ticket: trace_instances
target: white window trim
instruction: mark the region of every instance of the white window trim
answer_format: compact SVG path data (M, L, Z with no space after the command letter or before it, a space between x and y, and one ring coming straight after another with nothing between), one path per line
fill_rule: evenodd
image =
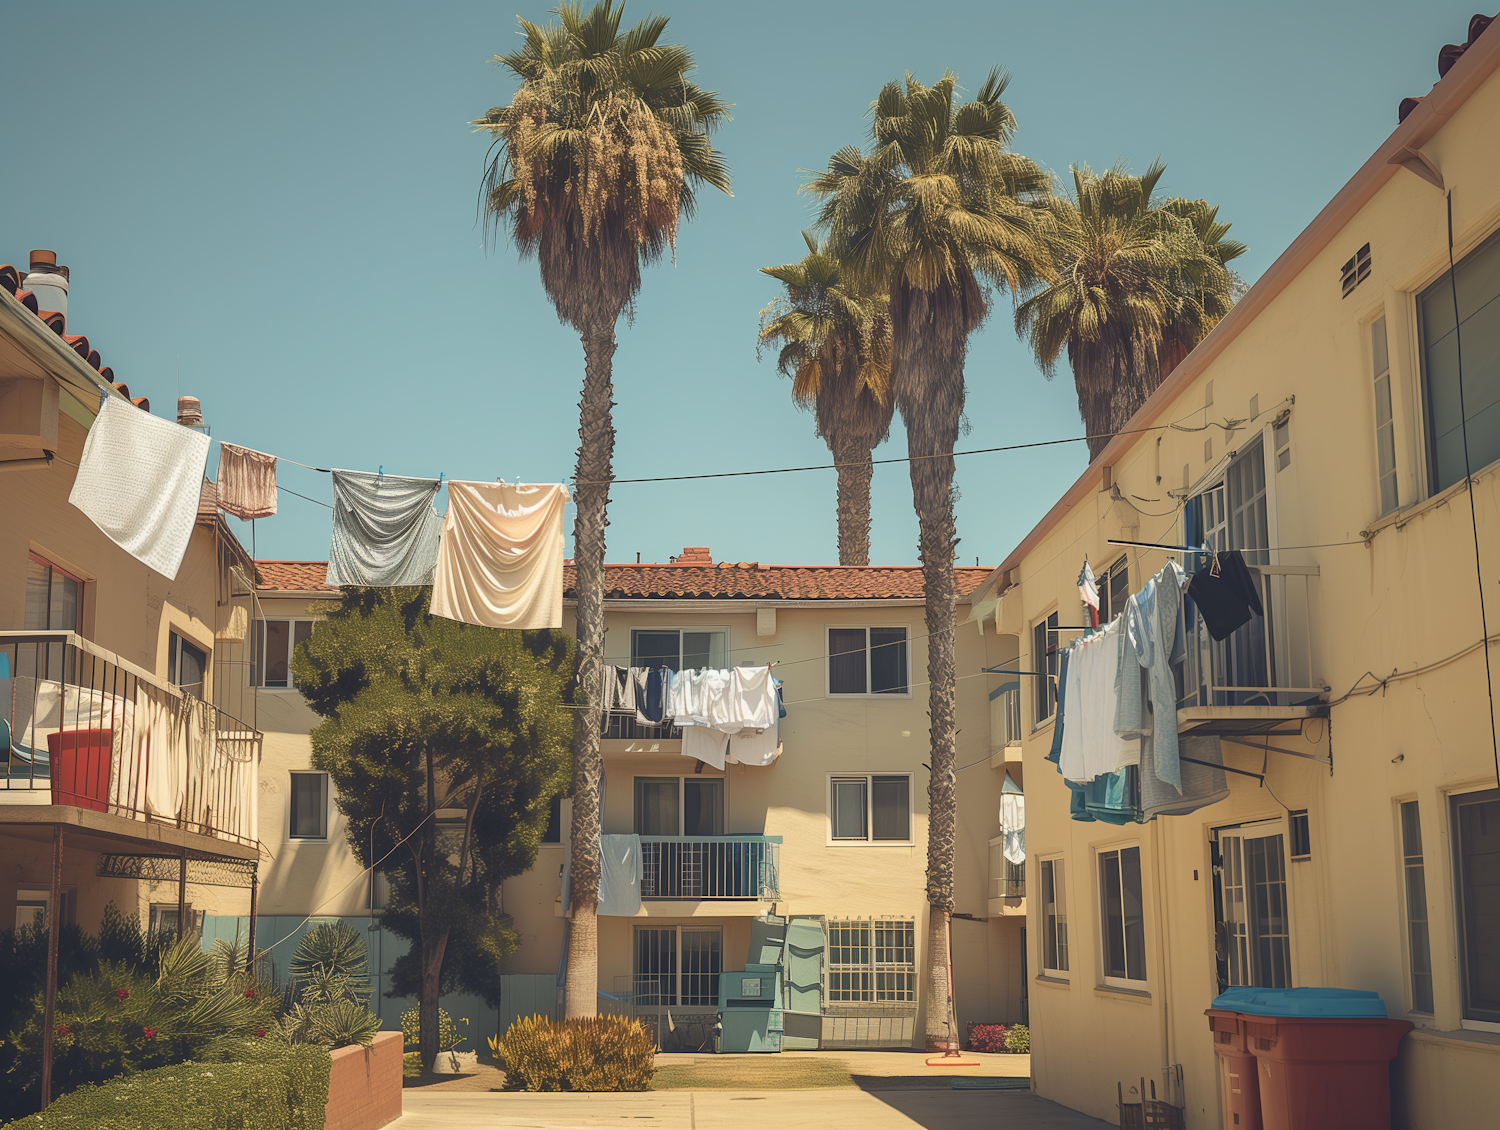
M291 769L287 770L288 792L288 799L284 809L286 822L284 840L293 843L328 843L333 840L334 822L333 814L334 806L334 791L330 775L324 771L308 768L306 769ZM322 776L325 780L324 797L324 836L297 836L292 834L292 803L294 794L290 777L295 774L314 774Z
M1068 897L1072 885L1069 881L1066 854L1061 852L1037 858L1037 892L1036 913L1041 924L1041 929L1038 934L1040 945L1037 965L1043 976L1056 980L1071 981L1070 969L1055 969L1047 967L1045 961L1047 943L1045 911L1042 899L1041 868L1044 863L1062 864L1064 892L1061 907L1066 923L1071 917L1068 913ZM1071 964L1072 939L1070 935L1068 942L1069 960Z
M871 771L867 772L831 773L825 774L825 823L826 833L825 846L841 848L858 848L913 847L916 842L912 834L915 822L913 789L914 775L908 772L895 771L889 772ZM866 783L866 826L869 833L873 837L873 777L905 777L908 782L908 840L885 840L841 838L836 840L833 836L833 822L832 785L835 780L863 779Z
M1042 673L1046 667L1047 657L1045 651L1036 654L1036 629L1055 614L1061 619L1061 606L1053 606L1032 622L1029 627L1027 644L1030 655L1030 671L1037 673L1029 677L1035 680L1044 680L1051 677ZM1030 696L1033 715L1032 734L1054 724L1057 717L1057 710L1055 704L1051 713L1044 717L1037 717L1038 699L1038 692L1034 682ZM1061 648L1061 631L1057 647ZM1053 695L1054 702L1058 695Z
M726 662L730 667L734 666L732 658L734 650L731 646L732 635L730 627L723 625L639 624L633 624L626 628L626 651L624 656L611 659L606 656L605 662L613 662L621 667L634 665L633 636L634 632L677 632L679 637L678 652L679 670L682 663L682 634L686 632L703 633L722 633L725 638L725 648Z
M871 686L870 658L871 654L870 633L871 629L900 629L906 631L906 691L878 693L871 691L860 693L832 692L831 687L831 654L824 661L825 687L825 698L843 700L908 700L913 697L912 688L913 648L912 627L911 623L863 623L859 624L825 623L823 630L823 642L826 650L828 644L829 632L836 629L865 630L866 686Z
M1454 931L1457 980L1454 991L1458 1008L1460 1029L1491 1033L1500 1033L1500 1023L1469 1019L1462 1016L1466 1006L1464 986L1467 976L1467 957L1463 949L1463 893L1461 883L1461 860L1458 848L1459 831L1454 821L1454 801L1468 795L1493 791L1490 787L1470 787L1443 792L1444 837L1450 849L1449 868L1450 897L1448 904L1451 926ZM1438 1006L1436 983L1434 989L1434 1005ZM1432 921L1432 909L1429 903L1429 929ZM1433 889L1429 883L1429 895Z
M1147 859L1143 844L1139 841L1120 841L1094 846L1094 896L1098 910L1098 929L1096 935L1101 987L1140 992L1149 992L1149 965L1147 971L1147 978L1139 980L1128 978L1115 977L1104 974L1108 959L1105 953L1106 937L1101 885L1102 867L1101 855L1135 848L1140 853L1141 869L1141 894L1144 958L1149 956L1150 951L1146 901L1147 877L1146 873Z
M690 781L714 780L723 781L722 794L724 825L727 829L729 822L729 774L724 771L714 771L706 767L702 774L676 775L665 773L660 774L638 773L632 774L632 829L635 823L636 785L637 780L660 781L675 779L678 783L677 823L679 828L675 834L678 838L687 838L685 831L685 784ZM563 843L568 841L566 825L563 831ZM569 798L564 797L564 802L570 805ZM735 835L726 831L725 835Z
M321 617L268 615L251 620L249 648L255 649L257 645L256 637L259 636L259 655L251 655L251 672L253 678L258 668L260 682L252 682L252 689L270 694L299 693L291 667L291 660L296 644L295 624L301 622L316 625ZM267 622L284 622L288 622L288 686L265 686L265 649L268 633L264 626Z

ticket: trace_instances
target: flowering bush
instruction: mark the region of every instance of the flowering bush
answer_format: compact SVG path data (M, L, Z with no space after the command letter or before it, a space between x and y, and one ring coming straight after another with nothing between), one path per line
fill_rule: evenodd
M1022 1054L1031 1052L1029 1027L1022 1025L1012 1025L1006 1035L1006 1049L1013 1053Z
M995 1053L1007 1051L1006 1043L1007 1028L1001 1024L975 1022L971 1021L967 1026L968 1045L971 1050L983 1053Z
M438 1008L438 1052L457 1050L461 1044L467 1041L468 1036L458 1028L458 1024L469 1025L467 1017L455 1022L445 1010ZM414 1007L402 1013L402 1024L405 1048L409 1050L417 1050L420 1038L420 1026L419 1009Z

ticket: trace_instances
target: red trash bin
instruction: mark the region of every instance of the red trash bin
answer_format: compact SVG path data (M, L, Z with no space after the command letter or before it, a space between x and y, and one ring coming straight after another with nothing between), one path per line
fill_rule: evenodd
M1391 1127L1389 1063L1396 1055L1400 1041L1415 1025L1405 1020L1348 1018L1267 1017L1246 1016L1247 1042L1258 1063L1264 1130L1372 1130Z
M1223 1130L1263 1130L1258 1068L1255 1057L1247 1045L1247 1016L1222 1009L1211 1008L1205 1011L1215 1041L1214 1048L1218 1063Z
M51 780L51 798L54 804L67 804L102 812L107 809L112 758L112 729L83 729L61 731L47 735Z

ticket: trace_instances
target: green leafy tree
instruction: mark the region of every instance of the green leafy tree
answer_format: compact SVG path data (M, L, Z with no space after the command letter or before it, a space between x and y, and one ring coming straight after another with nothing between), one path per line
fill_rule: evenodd
M571 720L564 699L573 664L573 642L560 631L498 631L430 615L428 588L346 589L339 605L296 650L292 664L298 687L323 720L311 733L314 766L331 774L347 824L350 846L363 865L377 867L390 878L391 898L383 923L413 946L393 967L391 996L418 995L422 1017L422 1063L429 1070L437 1053L437 1014L439 993L461 987L499 1002L498 961L517 946L509 920L497 912L499 884L533 865L553 798L567 790Z
M655 15L622 32L623 5L604 0L586 11L575 2L554 9L560 21L541 27L521 18L522 46L495 59L521 81L509 105L494 108L472 124L494 135L494 153L481 186L481 207L489 220L506 231L523 257L536 256L544 289L562 322L579 332L586 355L575 476L574 558L576 566L578 685L589 706L576 717L573 778L571 938L568 954L566 1005L568 1016L594 1015L597 1002L597 922L601 702L599 696L604 639L604 558L614 439L612 373L616 323L641 288L641 269L674 248L680 218L691 217L701 185L729 191L729 170L708 137L728 117L727 104L686 77L696 66L688 48L660 42L669 19Z
M1156 200L1156 189L1166 167L1157 161L1141 176L1130 175L1122 163L1100 175L1083 166L1073 167L1073 191L1053 196L1049 248L1053 270L1033 288L1016 310L1015 322L1049 377L1065 349L1073 373L1091 460L1130 419L1170 369L1227 313L1233 302L1233 276L1225 264L1245 251L1244 245L1224 238L1230 225L1216 221L1217 210L1203 201Z
M927 1035L930 1045L947 1037L947 998L948 914L952 911L956 812L955 530L952 449L962 426L965 397L964 366L968 339L988 315L988 288L1023 289L1049 270L1046 246L1048 178L1038 165L1009 147L1017 123L1001 97L1009 80L993 70L971 102L959 103L952 73L928 87L912 77L885 85L873 105L872 148L867 156L855 145L839 150L806 187L823 201L819 217L844 276L865 292L889 294L894 396L905 425L925 590L931 759L930 763L927 892L929 902Z
M837 260L804 231L808 254L798 262L760 270L785 285L785 294L762 311L758 345L778 348L778 371L792 379L792 397L798 407L813 412L818 436L823 438L837 466L838 556L841 565L869 565L870 507L873 449L887 438L895 407L890 374L891 325L887 293L863 294L843 278Z

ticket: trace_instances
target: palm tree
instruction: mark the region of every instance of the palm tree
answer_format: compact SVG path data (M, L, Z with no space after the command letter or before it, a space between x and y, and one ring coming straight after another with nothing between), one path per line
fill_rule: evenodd
M686 78L695 61L687 47L660 43L668 18L653 15L622 34L623 4L602 0L586 13L573 1L554 9L561 21L540 27L521 18L523 45L497 58L521 83L510 104L492 109L473 124L496 138L480 193L485 216L498 227L503 222L522 256L536 256L543 286L561 321L581 334L585 360L575 481L574 555L577 572L578 683L588 707L575 715L572 825L572 912L566 988L567 1016L594 1015L597 997L597 891L599 878L600 688L603 641L603 568L613 448L612 373L616 321L640 289L642 268L674 247L680 218L691 216L701 184L729 191L728 167L709 142L711 131L728 118L728 104Z
M955 836L955 535L952 450L963 420L964 364L968 339L988 314L987 286L1020 290L1048 269L1045 202L1049 180L1034 162L1009 150L1016 120L1001 98L1008 80L996 69L971 101L960 105L955 99L956 75L946 74L929 88L912 77L885 85L873 106L872 149L867 156L855 145L839 150L806 187L823 201L819 217L844 276L862 290L890 294L893 390L906 430L926 603L931 762L928 837L927 1037L931 1047L947 1039L948 929L952 909Z
M869 565L870 497L873 449L887 438L894 411L890 372L891 325L887 295L861 293L843 279L836 260L807 232L803 234L809 253L799 262L760 270L783 283L787 293L763 311L758 340L759 346L779 346L778 370L793 380L792 395L797 407L814 412L817 434L825 440L837 467L838 556L841 565Z
M1073 167L1073 193L1053 195L1052 278L1036 285L1016 310L1015 321L1049 378L1065 348L1073 375L1092 460L1135 413L1171 367L1226 314L1231 302L1231 274L1223 264L1244 251L1243 245L1222 239L1229 225L1216 222L1216 211L1202 201L1153 200L1166 166L1156 161L1142 176L1132 176L1121 164L1097 176L1086 165Z

